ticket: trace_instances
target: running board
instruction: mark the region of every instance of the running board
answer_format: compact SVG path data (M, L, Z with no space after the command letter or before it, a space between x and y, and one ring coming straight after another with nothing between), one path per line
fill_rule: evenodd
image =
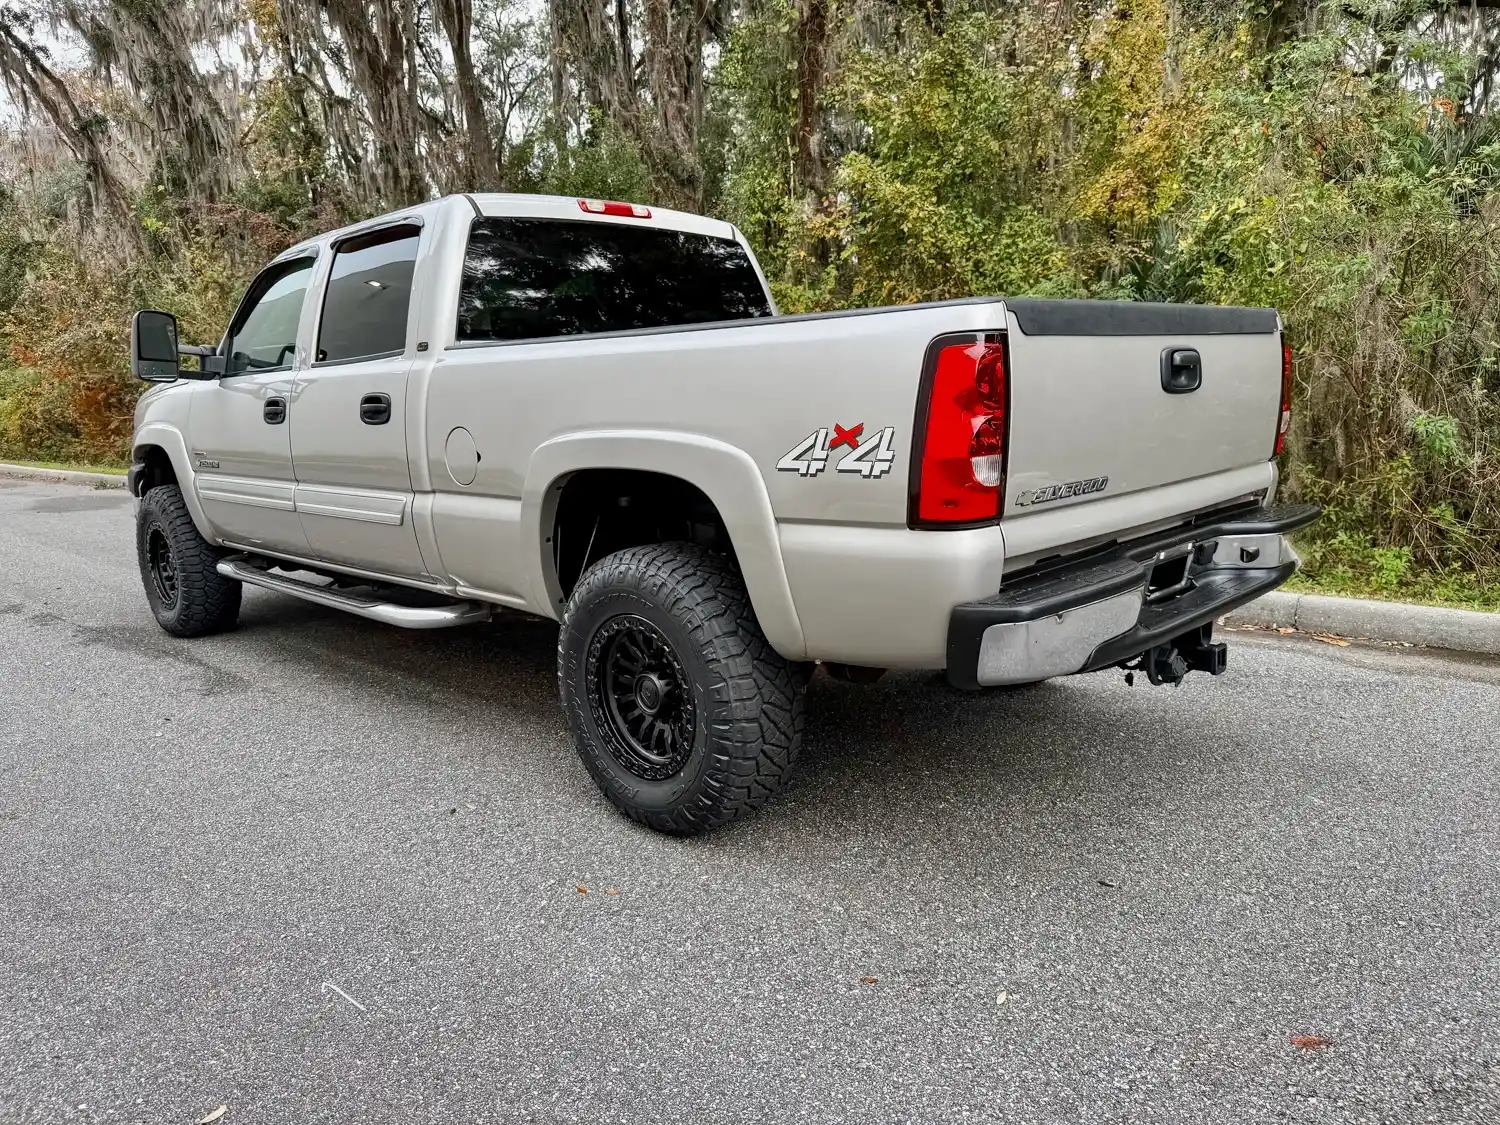
M350 593L305 583L292 578L273 574L239 560L227 559L217 562L216 571L225 577L388 624L409 629L435 629L484 622L491 618L493 608L485 603L462 601L428 607L406 606L366 595Z

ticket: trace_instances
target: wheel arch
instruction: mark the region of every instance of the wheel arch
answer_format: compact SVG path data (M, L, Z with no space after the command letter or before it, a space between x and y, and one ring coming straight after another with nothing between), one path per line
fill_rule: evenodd
M784 658L799 660L805 657L805 642L781 555L779 536L768 493L757 466L747 453L727 443L700 435L676 432L615 430L565 434L536 448L528 468L522 501L523 539L531 548L528 566L533 605L549 607L556 616L566 595L566 580L556 566L552 536L569 482L579 474L644 473L675 481L707 499L723 527L745 583L755 614L768 641Z
M195 478L185 440L177 427L162 423L151 423L137 430L133 439L129 482L132 493L140 498L149 488L166 483L177 483L198 532L207 540L217 544L200 504L195 485Z

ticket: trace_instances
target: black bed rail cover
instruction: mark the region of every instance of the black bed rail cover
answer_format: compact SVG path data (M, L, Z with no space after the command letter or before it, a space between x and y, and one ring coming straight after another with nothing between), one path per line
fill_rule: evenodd
M1022 331L1029 336L1063 335L1072 336L1179 336L1265 334L1277 332L1277 312L1269 308L1163 303L1018 298L1004 298L1005 307L1015 316Z

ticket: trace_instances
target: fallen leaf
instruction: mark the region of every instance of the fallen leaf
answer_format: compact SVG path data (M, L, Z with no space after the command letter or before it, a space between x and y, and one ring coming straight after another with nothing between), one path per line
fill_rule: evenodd
M575 885L575 889L579 894L583 895L587 895L588 893L586 886L582 885Z
M997 1006L1004 1005L1008 1000L1008 992L1002 989L997 995L996 1000Z
M605 890L605 894L614 896L619 894L618 889L610 888Z
M873 984L878 982L878 978L874 977L860 977L860 983L865 984Z
M1331 1040L1317 1035L1296 1035L1291 1038L1292 1045L1304 1049L1312 1050L1324 1048L1331 1045Z
M225 1115L227 1111L227 1104L222 1104L199 1121L198 1125L209 1125Z
M1100 886L1108 888L1114 888L1118 885L1111 881L1103 879L1098 879L1097 881Z
M1315 639L1324 643L1341 647L1349 647L1351 642L1341 638L1329 635L1315 634L1311 634Z

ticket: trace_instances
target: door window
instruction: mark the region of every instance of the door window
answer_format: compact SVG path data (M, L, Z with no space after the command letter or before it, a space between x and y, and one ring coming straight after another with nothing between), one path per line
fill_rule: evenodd
M274 265L263 272L252 286L231 330L225 374L234 375L252 371L276 370L290 367L295 355L298 327L311 275L312 257Z
M337 247L324 299L316 362L329 363L400 354L405 348L412 281L420 233L416 228L399 226L345 240Z

